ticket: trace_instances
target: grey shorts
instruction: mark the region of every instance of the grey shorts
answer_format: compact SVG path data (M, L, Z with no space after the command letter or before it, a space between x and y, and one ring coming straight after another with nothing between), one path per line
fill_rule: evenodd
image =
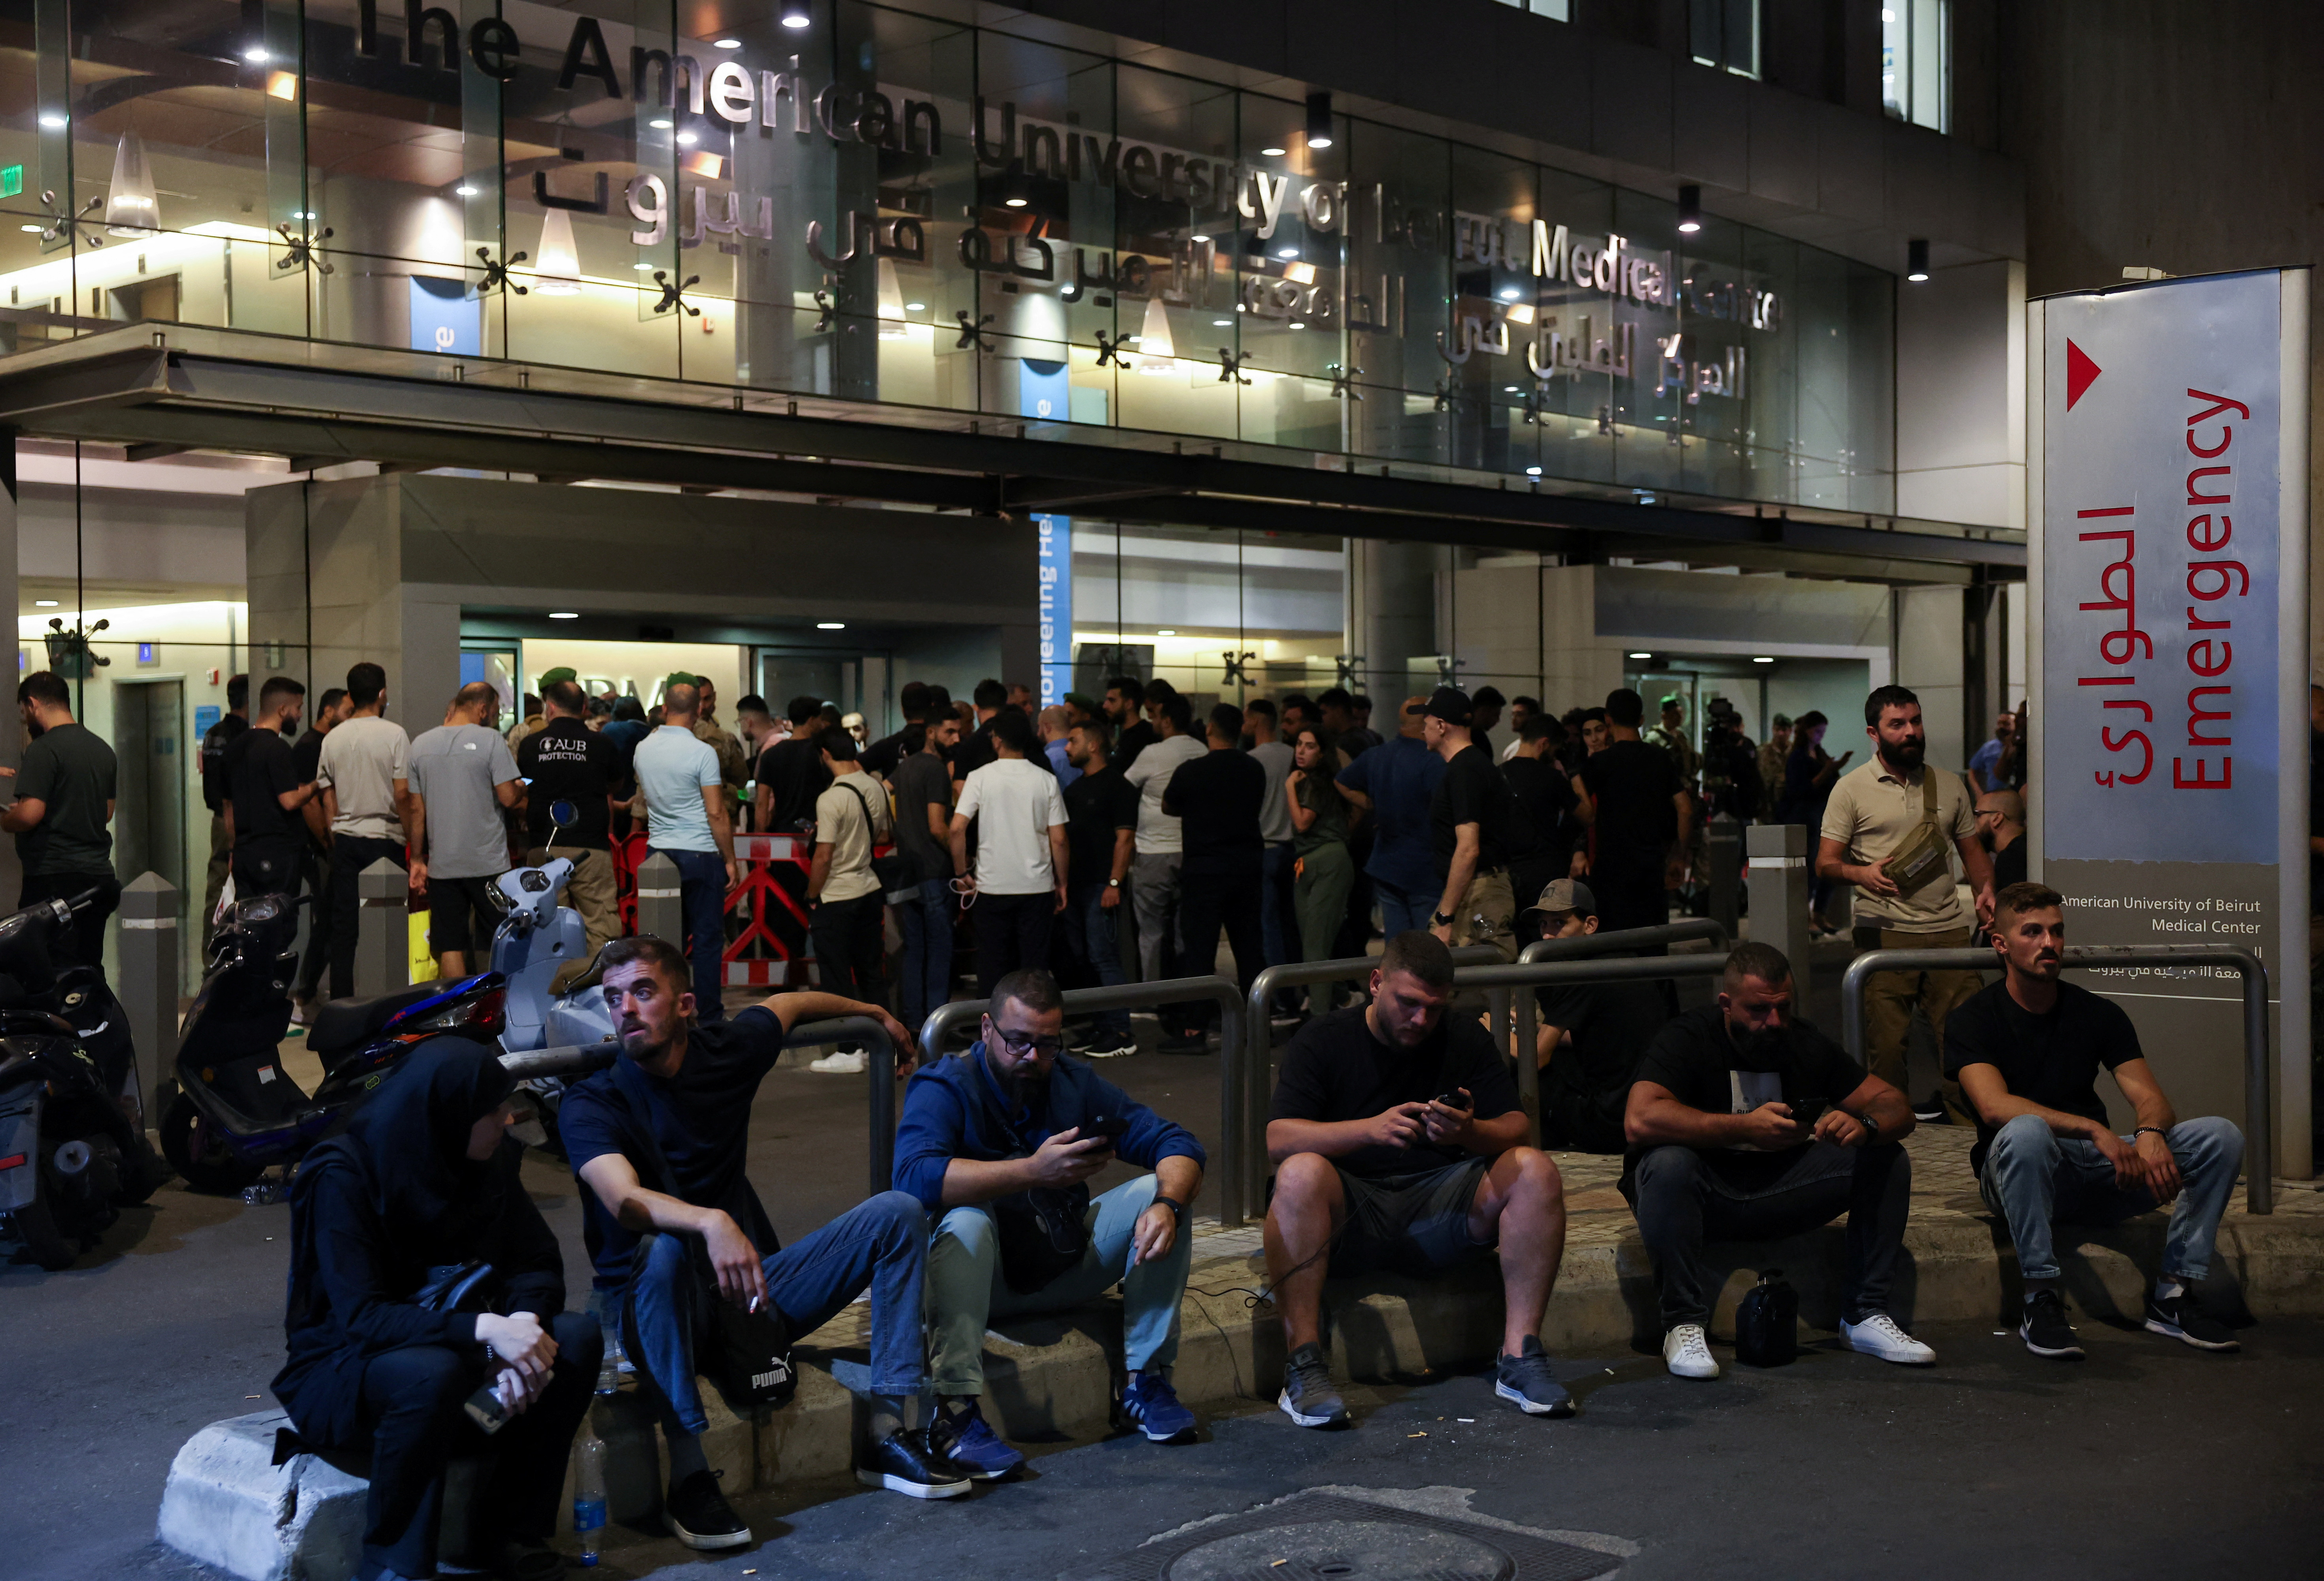
M1479 1157L1426 1171L1389 1176L1362 1177L1338 1172L1348 1214L1329 1268L1338 1277L1380 1269L1413 1275L1424 1275L1492 1252L1493 1247L1470 1239L1467 1215L1491 1161Z

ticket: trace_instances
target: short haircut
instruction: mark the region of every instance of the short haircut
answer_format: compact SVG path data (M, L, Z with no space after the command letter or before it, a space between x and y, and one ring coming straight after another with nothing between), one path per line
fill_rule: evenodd
M1521 707L1536 713L1541 711L1542 705L1539 699L1527 694L1522 694L1511 700L1509 706L1513 709Z
M1104 689L1109 692L1117 692L1134 707L1142 705L1145 694L1144 684L1133 676L1119 676L1107 678Z
M604 947L598 956L600 976L617 968L644 962L673 994L691 991L690 968L684 953L675 945L654 935L641 934L616 938Z
M643 721L646 712L641 700L633 694L624 694L613 700L613 715L618 721L633 722Z
M801 694L791 698L786 705L786 716L788 722L795 726L802 725L816 716L822 705L820 698Z
M611 717L614 712L615 705L613 700L603 696L589 698L586 710L586 717L591 718Z
M377 703L386 690L386 675L383 666L372 661L360 661L350 667L346 675L347 693L357 708L367 707Z
M1286 713L1296 709L1307 715L1314 716L1316 705L1303 694L1295 693L1281 700L1281 707Z
M1605 705L1606 716L1611 723L1627 728L1637 728L1642 723L1644 712L1643 700L1638 693L1628 688L1618 688L1609 694Z
M973 694L973 704L980 710L997 710L1008 703L1009 688L999 679L988 678L977 682Z
M929 684L926 689L925 715L932 723L949 713L953 707L953 700L947 688L938 684Z
M1318 708L1351 708L1352 700L1350 693L1343 688L1334 686L1317 694L1314 705Z
M1770 943L1753 942L1737 946L1727 957L1721 980L1723 989L1732 993L1748 979L1756 979L1773 987L1787 981L1792 978L1792 969L1787 958Z
M924 718L927 710L928 688L926 684L918 681L911 681L905 684L899 693L899 706L906 719Z
M2019 915L2034 910L2058 908L2062 910L2063 897L2057 890L2037 882L2023 881L2005 886L1996 897L1995 907L1997 924L2002 914Z
M930 727L926 720L914 720L903 728L897 739L902 755L907 758L926 751Z
M330 712L348 695L345 688L335 687L325 690L320 695L318 704L318 712Z
M1149 703L1165 701L1178 694L1177 688L1166 679L1157 676L1146 685L1146 701Z
M1443 991L1452 988L1454 967L1448 946L1431 933L1417 929L1402 932L1388 941L1377 968L1384 977L1402 970L1433 989Z
M31 673L20 683L18 696L20 703L33 703L52 707L68 707L70 700L69 687L63 678L53 671L42 670Z
M267 678L261 688L260 707L263 712L273 707L275 699L285 696L303 698L307 691L304 684L290 676L278 675Z
M1239 741L1244 728L1244 710L1231 703L1221 703L1209 711L1208 721L1209 726L1230 742Z
M1192 734L1193 706L1187 698L1174 692L1162 700L1161 709L1164 715L1169 719L1179 734Z
M553 705L567 714L578 715L584 712L587 700L586 694L576 682L572 680L561 680L552 684L544 690L544 703Z
M1487 706L1499 707L1507 705L1507 698L1494 686L1489 684L1476 691L1471 696L1472 706Z
M1979 812L1984 810L1981 804L1989 799L1997 804L1994 809L2010 821L2023 823L2025 820L2025 806L2024 798L2020 793L2012 789L2005 788L2001 790L1987 792L1978 797Z
M767 715L770 712L764 698L760 694L747 694L738 700L736 706L737 713L751 712Z
M1276 704L1270 700L1263 697L1252 699L1244 704L1244 712L1248 715L1262 717L1273 721L1279 717Z
M1865 705L1865 722L1868 726L1877 726L1883 712L1892 707L1920 706L1916 694L1905 686L1891 684L1876 688L1868 694Z
M819 731L815 742L822 752L836 762L854 761L858 758L859 749L853 736L844 730Z
M822 721L825 728L835 729L844 726L844 715L835 703L825 703L816 712L816 717Z
M1113 734L1111 722L1102 715L1092 715L1076 722L1072 725L1071 730L1084 733L1093 745L1103 751L1111 752Z
M1062 996L1055 976L1042 968L1020 968L1003 976L994 986L985 1011L998 1023L1005 1006L1012 1002L1037 1015L1062 1009Z
M1351 703L1352 711L1359 713L1369 713L1373 706L1372 701L1366 694L1357 693L1351 695Z
M238 674L228 678L226 688L228 710L243 709L247 704L249 694L249 676L245 674Z
M463 708L471 708L482 703L489 703L493 712L497 712L499 705L499 693L489 683L476 682L463 686L456 694L454 706Z
M993 739L1022 755L1029 756L1034 747L1033 725L1020 711L1003 707L998 712L988 728Z
M698 710L700 703L700 688L692 684L680 682L666 685L662 698L662 703L666 712L692 713Z
M1554 715L1537 710L1531 713L1519 731L1520 740L1526 741L1547 740L1554 743L1567 739L1568 732L1561 722Z

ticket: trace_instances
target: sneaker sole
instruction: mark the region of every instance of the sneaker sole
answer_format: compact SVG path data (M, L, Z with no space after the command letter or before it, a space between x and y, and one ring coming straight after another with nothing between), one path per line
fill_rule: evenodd
M1021 1458L1005 1468L997 1470L972 1467L954 1460L954 1465L972 1481L994 1481L1005 1479L1023 1466L1024 1462Z
M2148 1331L2177 1339L2192 1347L2210 1352L2239 1351L2240 1342L2232 1338L2223 1342L2204 1340L2190 1335L2180 1327L2154 1318L2147 1318L2143 1325Z
M1843 1333L1850 1349L1858 1354L1864 1354L1894 1365L1933 1365L1936 1358L1932 1350L1923 1356L1909 1356L1895 1355L1868 1344L1858 1344L1853 1335Z
M1511 1402L1526 1414L1536 1416L1568 1417L1575 1413L1571 1399L1553 1404L1544 1404L1532 1401L1520 1392L1497 1380L1494 1392L1499 1398Z
M1132 1418L1125 1416L1117 1419L1116 1425L1140 1433L1151 1442L1161 1444L1175 1444L1191 1442L1195 1439L1198 1424L1193 1422L1175 1430L1164 1431L1157 1430Z
M1345 1425L1349 1419L1343 1405L1334 1413L1311 1414L1302 1412L1293 1405L1286 1390L1278 1397L1277 1405L1296 1424L1304 1428L1321 1429Z
M963 1495L971 1491L972 1480L966 1476L957 1483L923 1484L898 1475L858 1468L855 1475L859 1483L868 1487L880 1488L924 1500L947 1499Z
M2019 1332L2021 1339L2030 1353L2045 1358L2079 1360L2086 1359L2086 1353L2079 1344L2071 1344L2060 1349L2037 1346L2022 1326Z
M1682 1370L1678 1365L1666 1362L1666 1367L1671 1376L1692 1381L1716 1381L1720 1375L1720 1371L1714 1363L1710 1371L1692 1370Z
M684 1547L701 1551L713 1551L748 1546L753 1541L752 1534L747 1529L740 1532L721 1534L698 1534L687 1530L674 1519L665 1515L665 1522Z

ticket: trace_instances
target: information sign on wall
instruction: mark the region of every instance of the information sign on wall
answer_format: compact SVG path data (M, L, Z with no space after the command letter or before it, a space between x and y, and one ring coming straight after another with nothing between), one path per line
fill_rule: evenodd
M1044 707L1060 703L1072 686L1073 651L1072 524L1069 517L1038 514L1032 519L1037 530L1038 574L1038 637L1040 676L1039 701Z
M2029 307L2034 436L2029 553L2034 759L2030 789L2034 870L2065 896L2070 943L2213 943L2254 949L2269 969L2277 1055L2277 1169L2308 1174L2307 859L2307 271L2200 276L2037 300ZM2181 1114L2245 1115L2239 982L2231 969L2208 966L2077 975L2131 1011L2146 1052Z

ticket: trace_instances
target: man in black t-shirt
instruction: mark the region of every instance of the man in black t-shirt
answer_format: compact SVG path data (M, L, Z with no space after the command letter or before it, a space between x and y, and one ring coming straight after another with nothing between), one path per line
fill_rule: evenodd
M1510 754L1499 768L1538 841L1533 858L1519 862L1512 875L1513 888L1519 896L1536 893L1543 885L1557 878L1575 877L1572 858L1584 832L1572 777L1556 759L1555 752L1565 738L1565 729L1554 716L1536 711L1527 715Z
M306 836L301 853L307 891L315 897L307 916L308 942L293 991L294 1019L305 1025L332 949L333 907L328 896L331 832L319 788L300 811ZM332 687L322 692L307 731L298 738L292 748L296 776L300 784L318 784L322 747L328 732L352 712L346 687Z
M1514 928L1516 904L1509 869L1512 862L1534 857L1539 841L1489 753L1471 739L1472 703L1465 694L1450 686L1438 688L1425 708L1425 741L1447 766L1429 804L1432 847L1441 894L1433 915L1431 933L1449 945L1489 944L1513 961L1517 952Z
M798 835L811 832L816 802L833 779L814 737L827 726L819 699L802 694L789 700L786 711L793 733L762 751L755 768L754 824L762 832Z
M299 893L306 832L301 809L318 792L314 780L300 781L297 757L283 732L296 728L303 706L304 685L286 676L271 676L262 689L256 720L226 748L222 766L226 785L225 819L232 854L232 869L238 899L272 893L294 896Z
M2192 1290L2208 1273L2218 1227L2242 1161L2245 1137L2233 1123L2219 1117L2179 1120L2144 1056L2135 1026L2119 1005L2059 979L2065 941L2061 896L2040 884L2020 882L1996 896L1993 944L2006 976L1956 1007L1946 1019L1944 1068L1976 1112L1979 1137L1970 1157L1984 1200L2009 1226L2025 1289L2020 1336L2031 1352L2052 1358L2078 1359L2084 1354L2066 1319L2051 1226L2055 1222L2110 1225L2167 1203L2173 1206L2160 1272L2144 1306L2144 1328L2207 1351L2238 1349L2233 1332L2198 1307ZM2136 1115L2133 1135L2116 1135L2095 1085L2102 1064Z
M20 768L0 770L14 781L14 799L0 814L0 830L14 834L23 880L17 901L20 910L43 900L71 900L88 891L97 892L74 915L70 927L51 949L59 963L101 968L106 924L117 907L121 887L113 867L111 824L116 798L118 765L111 746L72 717L69 683L52 670L32 672L18 686L20 719L27 739ZM108 1071L107 1083L117 1089L125 1072Z
M1259 826L1267 777L1263 765L1240 750L1244 712L1235 705L1221 703L1211 711L1205 728L1206 752L1178 766L1163 792L1161 811L1181 821L1183 859L1180 869L1179 959L1187 975L1210 975L1222 926L1232 951L1239 987L1247 996L1258 974L1266 968L1261 871L1265 847ZM1164 1041L1163 1052L1200 1052L1213 1007L1207 1004L1179 1007L1183 1035Z
M644 935L618 940L603 952L603 987L622 1047L613 1066L569 1088L559 1108L560 1134L582 1190L585 1240L595 1268L591 1309L632 1340L631 1358L655 1387L670 1469L663 1514L683 1544L700 1550L747 1546L751 1531L724 1499L699 1439L707 1428L695 1359L708 1329L707 1301L722 1299L743 1310L770 1305L797 1337L811 1333L870 1289L870 1445L856 1461L860 1482L932 1499L968 1493L971 1483L930 1444L925 1429L903 1428L904 1402L927 1384L923 1285L929 1236L925 1210L912 1195L881 1192L789 1247L781 1247L745 1170L752 1101L792 1029L804 1021L862 1015L883 1024L903 1062L913 1050L908 1034L883 1007L816 991L776 995L717 1025L698 1025L687 959L669 942Z
M1641 1056L1624 1116L1629 1150L1621 1182L1655 1264L1666 1364L1674 1376L1706 1380L1720 1375L1703 1333L1714 1291L1706 1290L1702 1252L1705 1239L1771 1240L1803 1233L1846 1213L1848 1269L1840 1333L1851 1348L1903 1365L1930 1365L1935 1354L1896 1325L1886 1308L1909 1214L1910 1161L1898 1141L1914 1128L1914 1113L1898 1089L1864 1071L1837 1045L1794 1014L1791 965L1772 945L1740 945L1728 958L1716 1005L1684 1013L1668 1024Z
M1134 677L1123 676L1108 679L1102 706L1105 714L1117 731L1112 765L1127 774L1140 752L1159 739L1157 728L1140 716L1146 695L1145 685Z
M1595 832L1589 878L1600 902L1602 925L1609 931L1663 925L1668 922L1668 890L1676 885L1675 856L1688 848L1693 804L1675 763L1667 752L1641 740L1643 699L1627 687L1609 694L1604 712L1609 745L1585 758L1577 777L1582 795L1581 815Z
M1529 1131L1507 1062L1478 1023L1445 1014L1452 997L1452 959L1443 942L1416 929L1389 939L1369 984L1372 1001L1312 1020L1286 1046L1267 1127L1268 1154L1277 1168L1264 1231L1268 1279L1290 1352L1279 1406L1299 1426L1328 1428L1348 1420L1320 1344L1320 1298L1326 1275L1385 1267L1421 1277L1498 1248L1504 1289L1505 1331L1495 1391L1529 1414L1570 1415L1572 1400L1552 1374L1537 1337L1562 1256L1565 1216L1560 1175L1548 1155L1525 1144Z
M1538 1019L1535 1054L1543 1075L1539 1089L1545 1144L1603 1154L1625 1153L1624 1114L1637 1061L1671 1016L1660 984L1633 981L1572 984L1536 988ZM1538 939L1572 939L1598 933L1595 897L1586 883L1563 878L1550 882L1519 920Z
M1139 810L1139 792L1110 760L1111 728L1101 715L1074 723L1066 737L1068 764L1083 772L1062 791L1068 820L1068 879L1065 936L1069 957L1100 986L1114 986L1128 981L1121 957L1119 931ZM1087 1043L1073 1051L1083 1058L1111 1058L1135 1054L1137 1046L1126 1009L1098 1014Z
M538 866L557 856L575 863L565 896L581 917L591 954L622 933L609 841L612 785L615 760L614 748L586 725L586 696L574 680L558 680L543 687L544 723L520 742L515 755L520 776L526 783L527 865ZM575 821L565 829L556 827L551 810L560 802L571 804Z
M198 753L204 801L211 814L210 841L202 923L202 942L205 957L214 929L214 920L222 891L231 868L231 842L225 822L224 810L226 790L223 758L227 746L248 727L249 677L245 675L235 675L226 681L226 712L203 734Z

